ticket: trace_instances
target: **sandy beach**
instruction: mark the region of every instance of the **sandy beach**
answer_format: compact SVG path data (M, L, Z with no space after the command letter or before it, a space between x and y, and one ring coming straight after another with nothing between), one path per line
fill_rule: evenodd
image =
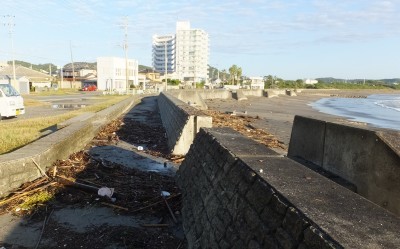
M247 112L247 115L260 117L253 125L257 128L260 128L274 135L287 146L289 145L290 137L294 116L297 115L334 122L346 124L354 126L367 127L371 129L378 129L363 123L350 121L343 117L326 114L312 108L309 104L322 98L339 97L351 97L356 98L361 97L365 97L372 94L398 93L400 91L380 90L305 90L294 96L280 95L272 98L260 97L248 97L248 100L238 101L234 99L215 99L205 101L210 109L217 110L223 112L235 112L239 115Z

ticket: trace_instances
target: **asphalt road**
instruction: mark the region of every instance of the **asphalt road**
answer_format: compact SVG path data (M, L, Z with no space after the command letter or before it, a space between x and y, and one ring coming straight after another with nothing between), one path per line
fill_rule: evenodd
M25 106L25 114L21 115L17 117L3 118L2 123L12 122L17 120L35 118L58 115L64 113L74 110L81 107L98 103L102 101L100 97L102 94L102 92L77 92L76 94L54 95L45 96L31 95L24 95L24 101L34 100L42 102L43 105L37 106Z

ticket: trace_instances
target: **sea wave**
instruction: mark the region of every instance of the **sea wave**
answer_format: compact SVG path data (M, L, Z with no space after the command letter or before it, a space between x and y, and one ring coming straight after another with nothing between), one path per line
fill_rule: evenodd
M386 108L392 109L400 112L400 100L383 100L381 101L377 101L373 103L381 107Z
M352 121L364 122L376 127L379 127L400 130L400 94L376 94L374 95L370 95L364 99L332 98L324 98L314 102L311 106L319 111L333 115L345 117Z

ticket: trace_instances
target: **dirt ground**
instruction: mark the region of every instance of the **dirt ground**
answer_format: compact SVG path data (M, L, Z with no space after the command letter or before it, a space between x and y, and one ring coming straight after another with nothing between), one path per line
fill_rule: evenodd
M182 157L175 157L169 154L166 144L165 131L157 120L158 113L155 109L154 99L147 99L130 112L135 112L144 107L150 110L139 110L142 119L148 117L139 122L128 112L124 117L115 120L101 130L91 143L83 150L73 154L66 160L56 162L45 175L33 182L26 183L7 198L0 200L0 212L4 217L11 214L10 222L19 218L19 229L11 228L0 243L0 247L9 248L186 248L180 220L181 198L180 192L175 182L176 162L182 162ZM117 151L129 151L130 158L124 160L149 165L145 170L126 166L123 160L120 164L115 160L96 154L96 149L110 147ZM98 192L101 187L115 191L109 196L99 196ZM139 148L143 144L147 147Z

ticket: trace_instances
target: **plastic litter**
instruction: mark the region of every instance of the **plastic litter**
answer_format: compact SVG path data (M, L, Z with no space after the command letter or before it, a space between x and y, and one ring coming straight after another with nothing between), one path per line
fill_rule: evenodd
M143 149L143 146L139 146L136 148L140 151L144 150Z
M165 191L161 191L161 196L167 197L171 195L169 192Z
M103 187L98 190L98 195L101 196L105 196L111 198L114 192L114 188Z

